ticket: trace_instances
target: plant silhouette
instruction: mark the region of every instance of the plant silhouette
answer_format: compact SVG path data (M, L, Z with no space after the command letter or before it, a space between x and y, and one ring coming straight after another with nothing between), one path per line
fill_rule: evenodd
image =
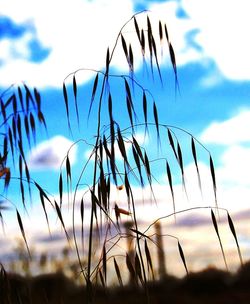
M93 83L87 106L85 101L85 117L95 123L94 142L90 144L92 148L90 155L86 162L79 165L82 169L78 176L74 173L70 158L70 149L65 157L59 173L58 184L59 199L51 198L43 187L31 178L24 151L24 140L30 148L36 141L37 124L41 124L46 128L45 116L41 108L41 98L37 89L30 90L26 84L17 87L13 86L1 94L0 103L1 107L3 147L0 157L0 174L5 182L4 187L7 188L11 181L15 182L7 165L10 157L14 163L18 161L19 174L18 181L23 205L26 209L27 194L30 198L33 186L38 192L49 229L49 220L45 206L48 201L52 205L65 233L67 239L76 252L78 259L79 273L85 280L87 301L92 304L96 283L100 283L104 288L108 285L110 268L116 273L118 283L122 286L124 282L120 260L126 266L130 284L142 287L149 302L148 281L154 277L154 265L149 246L161 244L160 234L155 244L154 237L148 233L149 227L142 231L139 224L140 216L137 211L137 206L135 185L143 189L149 187L153 201L157 201L157 196L154 191L155 174L153 165L157 160L150 157L149 146L143 145L137 138L137 131L143 129L144 139L148 136L155 141L158 151L162 151L163 144L168 147L168 152L159 159L167 177L172 200L173 213L162 217L177 216L173 174L173 168L179 171L184 193L188 196L185 180L184 154L188 152L192 157L196 170L198 184L202 193L201 179L198 161L197 148L205 151L209 165L215 205L206 207L211 209L211 220L219 241L226 267L226 260L218 229L217 220L213 210L218 210L214 164L210 152L190 133L177 127L160 123L157 102L151 92L137 78L137 60L142 64L150 81L159 83L164 87L164 76L161 69L161 57L167 55L172 66L175 86L175 95L179 94L180 88L178 81L176 58L166 23L151 16L149 12L142 12L135 15L122 26L112 48L108 47L105 56L104 69L99 71L93 70ZM80 94L82 87L77 81L78 75L90 69L80 69L68 75L63 82L62 89L69 131L72 132L72 118L80 125L82 117ZM68 195L68 203L72 208L72 235L67 231L62 210L66 191ZM127 65L127 74L120 74L111 66L117 52L121 53ZM125 192L127 203L125 207L111 201L112 191ZM91 180L79 204L77 195L84 185L86 189L85 176L89 166L92 171ZM175 239L181 261L187 274L188 268L181 242L173 236L169 236ZM23 239L30 255L29 245L26 238L21 216L16 207L17 220ZM128 241L130 248L124 255L117 254L116 249L125 237ZM241 255L236 234L232 220L228 213L229 227L235 239L241 261ZM189 149L183 148L178 137L180 133L188 138L190 143ZM81 218L82 239L77 236L75 223L76 217ZM90 198L90 217L86 217L86 195ZM125 216L130 218L125 228L121 220ZM158 255L162 260L165 254L158 249ZM112 91L118 88L121 92L119 96ZM84 239L85 230L88 230L88 240ZM83 139L74 143L71 148L83 141ZM161 219L152 224L159 225ZM162 268L161 277L166 275ZM0 212L4 208L0 204ZM160 264L165 265L163 259Z

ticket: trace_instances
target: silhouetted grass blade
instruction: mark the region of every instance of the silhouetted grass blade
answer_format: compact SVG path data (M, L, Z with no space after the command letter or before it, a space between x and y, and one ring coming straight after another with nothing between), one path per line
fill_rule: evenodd
M183 160L181 148L179 142L177 142L177 148L178 160L182 175L183 177L184 175L184 169Z
M7 100L4 104L3 102L3 105L6 111L7 109L7 108L12 102L14 94L12 94Z
M225 255L221 240L219 233L218 227L217 223L216 218L212 209L211 210L211 216L214 228L216 232L219 242L221 250L223 257L224 262L227 270L228 270L228 268Z
M99 269L98 274L103 288L107 287L105 286L105 282L103 276L102 271L103 270Z
M177 160L178 160L178 158L175 147L173 138L170 130L169 129L168 127L167 129L168 137L170 145L172 149Z
M51 235L50 229L48 217L45 205L44 197L41 191L40 193L40 201L42 205L46 220L49 232Z
M126 105L130 107L129 108L128 112L131 113L131 114L130 114L132 118L132 114L132 112L134 116L136 119L136 113L134 109L132 97L130 88L128 83L126 79L124 79L125 84L125 88L127 99L127 104L129 105Z
M109 73L109 69L110 59L110 55L109 48L107 48L106 59L106 73L105 73L108 78Z
M173 210L175 214L175 198L173 189L172 178L171 170L168 162L166 160L166 168L168 180L169 185L171 193L173 205Z
M217 222L213 211L211 208L211 214L212 220L216 233L218 236L219 238L219 234Z
M150 186L152 183L152 179L150 165L148 157L146 153L146 150L144 153L144 161L146 172Z
M159 126L158 113L157 108L155 102L153 104L153 111L155 123L157 132L157 140L159 146L160 141Z
M202 194L201 181L200 174L198 164L196 150L194 139L192 136L191 141L191 145L192 153L194 160L197 174L198 180L199 188Z
M128 269L132 280L135 281L135 270L132 264L129 256L127 252L126 257L126 265Z
M107 211L108 206L107 201L107 187L104 172L102 163L100 163L100 171L99 188L100 192L99 195L100 196L99 201L102 202L102 205L105 211Z
M66 111L67 118L69 130L71 130L69 115L69 107L68 96L66 86L64 81L63 83L63 92L64 100Z
M25 160L24 151L23 152L22 142L19 140L18 139L18 144L19 152L21 155L23 159L24 160Z
M17 142L17 130L16 121L15 117L12 117L12 133L14 138L15 146Z
M8 155L8 140L7 135L4 136L3 145L3 155L6 156Z
M140 146L137 141L135 137L133 135L132 137L133 141L133 145L135 148L142 162L144 163L144 160L142 152Z
M169 45L169 49L170 57L174 72L175 76L175 84L176 88L179 88L178 80L177 69L175 55L174 50L170 41Z
M118 127L117 131L118 145L120 151L126 165L128 165L128 161L127 157L126 150L123 138L119 127Z
M210 165L210 171L212 179L213 185L214 194L216 207L218 207L217 204L217 191L216 180L214 166L213 161L211 155L210 156L210 161L209 159Z
M152 46L154 53L156 63L158 72L160 79L162 85L163 83L161 74L160 67L157 54L157 50L155 40L153 36L152 37Z
M139 279L142 285L143 285L142 271L141 266L140 260L138 255L136 251L135 260L135 271L136 275Z
M60 173L59 180L59 190L60 204L60 209L62 207L62 203L63 189L63 184L62 173Z
M93 104L93 103L96 93L98 82L99 77L99 73L97 73L95 78L92 90L91 100L89 109L88 114L88 121L89 119L89 118Z
M107 281L107 263L106 248L104 244L103 248L103 252L102 259L103 266L104 280L106 284Z
M121 33L121 38L123 50L125 54L127 60L128 62L128 52L126 42L122 34Z
M158 24L159 32L159 36L161 43L163 39L163 30L161 21L160 20Z
M110 130L111 146L110 161L110 165L112 173L112 175L116 185L117 185L116 171L115 158L115 134L114 123L112 115L112 100L113 99L109 98L109 105L110 123ZM111 98L111 95L110 96Z
M18 93L19 99L21 106L22 112L24 112L24 109L23 96L21 88L18 86Z
M125 187L127 199L128 199L128 203L130 200L130 186L128 178L127 173L125 173L124 180Z
M131 43L129 46L129 62L130 72L133 73L134 69L134 58Z
M31 129L34 142L35 144L36 142L36 126L34 117L32 113L30 113L29 117L29 121Z
M141 166L138 154L136 151L136 148L135 150L134 146L133 144L132 149L133 155L137 169L139 173L141 184L143 187L144 183L141 170Z
M81 223L81 238L83 249L84 252L84 203L83 198L81 198L80 207Z
M73 76L73 81L72 79L73 83L73 90L75 101L77 98L77 84L75 74Z
M20 179L20 189L22 201L22 203L25 209L26 209L25 196L24 187L22 179Z
M151 38L152 34L152 28L149 16L147 14L147 27L148 33L150 36Z
M44 127L47 133L48 133L47 128L46 122L44 116L42 112L40 112L42 111L38 112L38 119L41 124L43 124Z
M16 208L16 213L19 226L20 230L21 230L22 236L24 240L26 247L28 253L30 258L31 258L31 255L28 245L26 238L24 229L21 217L17 209Z
M0 98L1 113L3 117L3 120L6 121L7 116L6 115L6 111L4 103L2 99Z
M170 44L168 32L166 24L164 24L165 35L169 45L169 42Z
M133 115L131 106L131 102L128 97L127 95L126 99L127 111L129 116L131 127L132 125L132 131L134 134L134 128Z
M188 268L187 267L185 258L183 250L178 240L178 247L179 253L181 258L187 274L188 274Z
M30 105L30 95L29 90L26 89L25 94L26 109L26 113L30 112L29 111Z
M12 133L11 128L9 128L8 131L8 137L11 150L12 157L13 159L13 164L14 162L14 147Z
M20 142L22 142L22 131L21 122L21 118L19 114L17 116L17 129Z
M115 258L114 259L114 265L115 269L119 284L121 285L119 286L123 286L123 283L119 267Z
M52 204L50 198L48 196L37 182L34 181L34 183L37 188L42 195Z
M26 110L28 113L30 109L29 104L30 100L34 108L36 106L35 103L34 99L28 87L25 83L23 83L24 89L25 87L26 99Z
M146 257L148 268L148 273L150 268L151 272L153 280L154 280L154 274L152 260L151 256L147 243L146 238L144 244Z
M67 155L66 160L66 167L67 181L68 183L71 182L71 167L69 158Z
M132 98L130 88L128 83L126 79L124 79L125 87L126 94L130 101L131 102L132 102Z
M152 29L150 20L148 16L147 17L147 33L148 41L148 45L150 56L150 63L152 75L153 75L153 63L152 59L153 61L152 45Z
M67 233L65 225L63 219L60 208L59 207L56 201L53 203L55 203L56 211L59 219L61 223L63 228L68 241L69 243L70 239L68 233Z
M24 164L25 174L28 185L29 189L30 187L30 182L31 182L29 170L28 166L25 160L24 159Z
M147 235L146 235L140 231L136 229L130 228L128 229L135 233L137 238L139 237L137 236L140 236L144 238L147 238Z
M143 58L145 55L145 37L143 29L141 31L141 47Z
M16 97L17 96L13 95L12 104L13 108L13 112L14 116L15 117L17 113L17 102Z
M139 29L138 23L135 17L133 18L134 22L134 25L138 39L141 44L140 30Z
M143 90L143 112L144 116L145 128L145 132L148 131L148 125L147 110L147 100L145 92Z
M109 159L111 159L111 154L107 144L107 140L104 134L103 139L103 145L105 152Z
M113 112L112 108L113 104L112 102L112 98L111 94L109 94L108 101L108 108L110 123L113 123Z
M20 154L19 157L19 172L20 180L22 180L22 173L23 169L22 162L22 158Z
M41 98L40 94L36 88L34 88L34 94L37 106L37 110L38 112L41 111Z
M30 140L30 131L29 124L29 120L27 115L25 115L24 118L24 124L26 136L28 141L29 147L31 147Z
M73 76L73 91L74 95L75 107L77 117L78 127L79 125L79 113L77 99L77 84L75 74Z
M243 265L243 261L241 253L240 248L238 241L236 232L234 226L232 219L227 211L228 221L228 223L231 231L235 240L237 248L240 261L241 265Z

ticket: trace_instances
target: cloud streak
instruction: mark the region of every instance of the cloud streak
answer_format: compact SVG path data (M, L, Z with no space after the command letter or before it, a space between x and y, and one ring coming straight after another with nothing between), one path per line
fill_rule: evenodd
M248 0L236 1L237 0L229 1L225 0L217 1L216 0L210 1L183 0L182 3L184 9L192 21L193 25L199 29L199 32L196 36L195 40L202 48L204 58L208 58L216 63L216 65L224 77L234 80L250 80L250 62L249 60L250 44L246 37L248 36L247 31L250 25L248 13L250 6Z
M221 145L228 145L244 143L250 142L249 125L250 127L250 110L246 109L241 111L236 115L224 121L218 122L214 122L204 130L200 137L203 142Z
M1 3L1 13L11 19L14 23L19 24L30 23L35 30L13 41L6 39L0 41L2 66L0 71L1 85L8 85L14 82L27 81L30 85L34 85L42 87L47 86L61 86L64 77L71 72L82 67L100 69L104 67L105 63L103 56L106 52L108 45L112 45L119 30L122 25L133 13L132 1L128 0L115 0L107 1L103 0L89 1L75 0L73 6L71 1L37 1L35 5L31 0L18 1L12 0L7 2ZM35 63L29 60L30 56L30 43L35 39L42 48L51 50L44 61ZM11 50L14 48L22 51L22 56L17 57L13 56ZM93 74L90 73L84 73L83 80L89 79Z
M16 39L4 39L0 40L1 53L0 58L2 64L0 72L1 84L6 85L14 82L27 81L30 85L60 87L65 76L80 68L90 68L101 70L105 64L104 56L108 46L113 47L117 35L121 27L134 13L135 2L128 0L101 0L87 1L75 0L73 6L71 1L37 1L25 0L21 3L17 0L10 0L1 4L1 14L9 18L13 24L22 26L26 24L30 30ZM176 53L177 65L183 65L194 62L210 66L215 75L221 74L227 78L235 80L250 79L250 69L248 57L250 45L246 39L249 20L247 13L249 8L248 0L243 0L239 3L235 0L229 3L225 0L215 3L208 0L200 2L193 0L183 0L182 2L168 1L161 3L153 3L149 2L142 4L154 13L152 15L167 22L170 38ZM126 63L121 46L119 46L114 56L113 65L124 70ZM124 34L129 41L135 41L136 36L133 24L126 29ZM90 72L79 73L79 81L85 81L94 75ZM43 58L35 63L34 56L34 51L38 51L38 58ZM169 58L165 55L163 63L169 62ZM138 47L138 53L135 57L141 55ZM216 68L210 63L215 62ZM212 80L221 78L217 76ZM13 53L14 48L17 54Z
M28 157L28 162L30 170L37 170L58 169L66 156L69 149L72 146L73 142L62 136L56 136L46 141L42 142L33 149ZM74 164L76 157L76 147L74 146L70 152L70 158L71 164Z

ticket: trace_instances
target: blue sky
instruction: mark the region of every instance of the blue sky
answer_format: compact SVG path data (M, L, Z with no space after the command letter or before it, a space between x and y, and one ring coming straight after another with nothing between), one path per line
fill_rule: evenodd
M250 137L249 133L250 115L249 85L250 77L250 45L248 37L249 21L248 14L250 6L248 0L220 0L145 1L117 0L88 0L64 1L38 1L0 0L1 11L0 16L0 86L2 90L11 84L25 81L28 85L38 87L43 98L43 107L48 126L48 138L43 130L38 136L37 145L31 152L27 152L32 176L39 181L51 193L56 194L55 184L58 179L58 167L69 147L76 139L83 138L93 142L94 130L94 118L87 125L84 121L79 132L74 122L73 139L68 132L62 93L62 84L65 77L79 68L92 68L101 71L105 66L105 58L107 46L113 46L117 34L124 23L137 11L149 9L154 17L166 21L169 31L170 39L175 49L180 88L180 94L175 95L173 74L168 57L164 57L162 67L165 83L162 91L159 82L145 79L145 72L139 63L136 69L138 79L152 91L158 106L159 118L162 123L177 126L190 132L201 141L212 153L216 168L221 205L229 209L248 208L250 177ZM84 92L92 90L93 72L78 72L77 81L82 84L82 94L83 104L81 108L84 113ZM84 161L89 149L88 145L80 145L72 154L73 172L79 172L79 159ZM121 46L115 55L112 68L119 73L126 73ZM188 156L185 164L191 185L193 168ZM207 159L201 154L201 167L207 179L208 166ZM189 144L188 139L180 133L184 147ZM156 177L164 183L164 171ZM119 94L119 88L114 87L114 95ZM130 39L131 27L127 34Z

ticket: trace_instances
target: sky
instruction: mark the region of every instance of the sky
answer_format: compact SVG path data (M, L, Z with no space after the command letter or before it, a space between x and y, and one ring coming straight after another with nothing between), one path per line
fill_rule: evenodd
M37 87L42 96L42 106L47 120L48 135L43 130L38 134L36 146L26 152L31 174L51 194L57 196L58 179L60 166L70 146L79 139L85 139L89 143L93 143L96 119L92 118L86 125L86 109L92 86L95 74L90 71L80 71L76 75L82 94L81 110L85 119L78 130L74 114L71 110L73 137L68 130L62 92L62 84L65 79L69 87L72 80L68 75L81 68L99 70L104 70L107 46L112 47L122 25L135 13L147 9L152 19L165 21L176 58L180 93L175 94L174 75L167 52L163 55L161 68L164 81L163 89L158 80L147 79L139 55L134 57L137 79L152 91L158 108L159 119L162 123L181 128L189 132L196 138L210 151L214 161L217 181L219 204L233 212L249 209L250 183L250 135L249 131L250 113L249 87L250 75L250 43L248 38L249 20L248 14L250 5L248 0L179 0L174 1L114 0L36 1L0 0L0 92L13 83L19 84L23 81L30 86ZM190 154L190 139L185 133L176 130L183 148L187 155L184 159L186 178L190 193L191 206L213 204L211 179L209 172L208 155L201 150L198 155L201 173L204 177L205 193L202 201L198 190L194 164L192 164ZM71 149L70 156L72 169L77 175L80 171L80 166L88 157L91 146L82 141ZM111 69L118 74L127 73L122 47L118 45ZM144 141L142 137L143 132L139 130L137 136L139 142L152 151L152 157L157 156L156 145L153 136ZM161 171L158 165L157 169L157 178L165 188L167 180L166 173ZM16 206L21 207L14 189L9 196ZM133 42L133 26L128 27L125 36ZM113 86L114 98L119 99L119 83ZM157 184L160 203L165 199L161 186ZM183 197L180 193L178 209L185 209ZM181 186L177 177L175 181L176 192L181 191ZM35 212L33 206L31 218L39 219L39 212ZM87 172L86 183L91 177L91 167ZM120 116L122 126L126 126L126 120ZM160 207L159 215L163 212ZM172 211L168 209L165 214Z

